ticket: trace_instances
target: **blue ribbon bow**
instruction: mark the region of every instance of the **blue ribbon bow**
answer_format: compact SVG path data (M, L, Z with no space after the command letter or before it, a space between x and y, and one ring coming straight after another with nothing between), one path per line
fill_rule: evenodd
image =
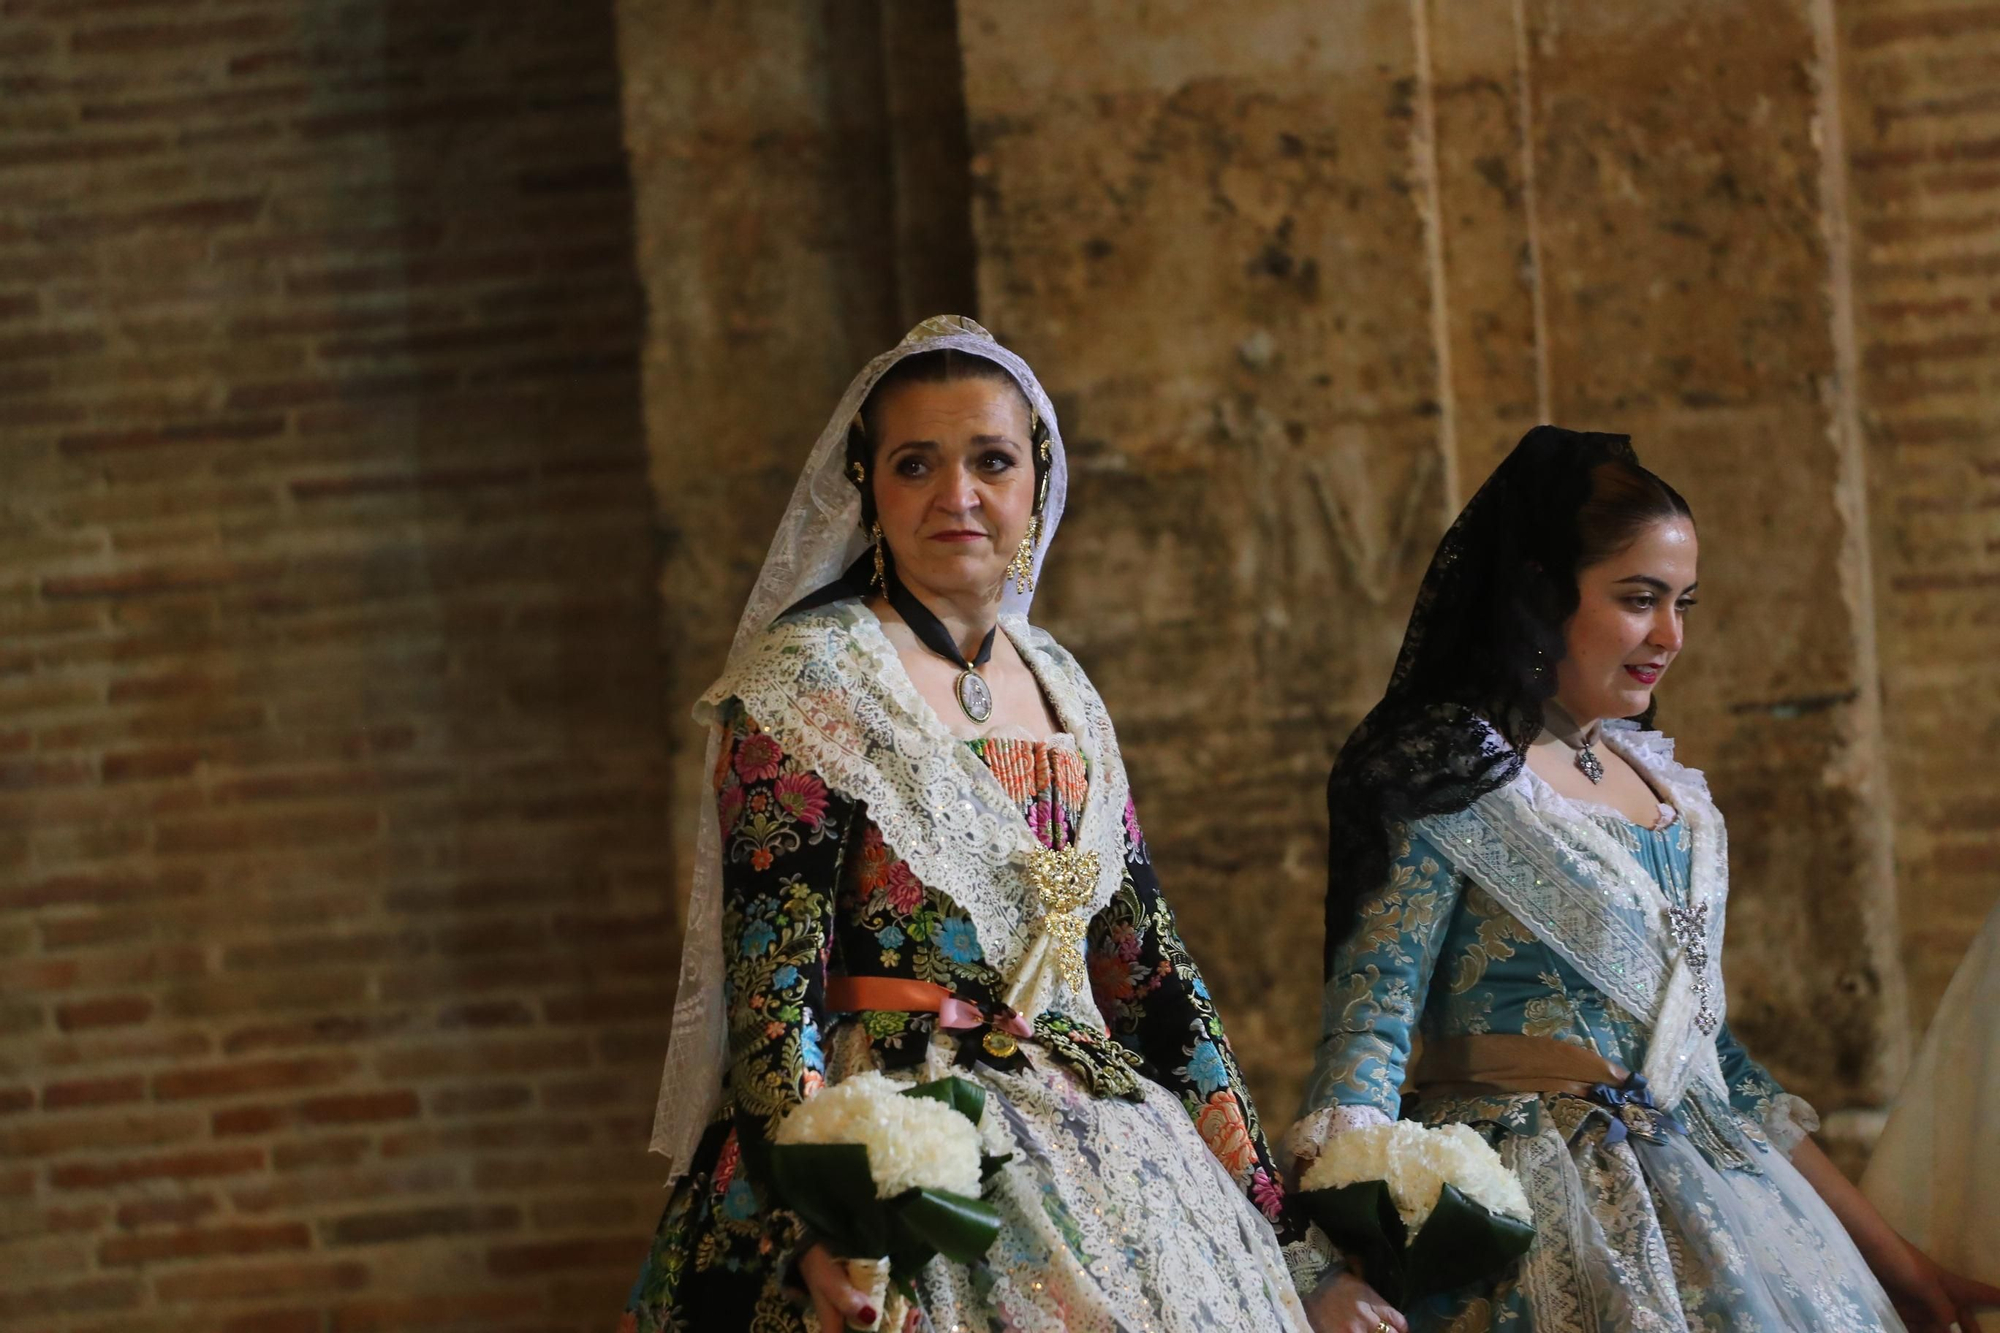
M1661 1127L1684 1136L1687 1132L1674 1115L1656 1104L1647 1081L1643 1074L1633 1073L1620 1085L1604 1083L1593 1085L1589 1097L1610 1110L1609 1125L1604 1142L1608 1147L1625 1141L1629 1133L1636 1130L1644 1139L1657 1143L1666 1141Z

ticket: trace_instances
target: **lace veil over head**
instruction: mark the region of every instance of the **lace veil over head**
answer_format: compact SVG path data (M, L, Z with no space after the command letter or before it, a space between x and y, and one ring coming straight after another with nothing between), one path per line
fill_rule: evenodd
M779 524L731 645L731 662L746 652L790 606L841 577L868 548L861 526L861 495L845 471L848 428L870 393L895 364L915 355L948 349L994 362L1010 373L1045 428L1051 456L1032 563L1037 578L1063 511L1067 492L1066 456L1053 406L1028 365L969 318L944 314L922 321L895 346L870 361L850 383L814 445ZM657 1106L651 1149L671 1159L669 1184L683 1174L704 1130L719 1108L727 1059L721 928L721 844L715 792L705 784L672 1031ZM1001 612L1026 615L1034 594L1006 582ZM704 774L714 772L719 754L721 728L711 728Z
M1387 691L1346 742L1329 777L1329 878L1326 905L1326 954L1328 962L1354 925L1357 903L1384 883L1393 860L1391 842L1394 827L1426 816L1454 813L1514 779L1542 725L1543 706L1556 692L1556 666L1564 654L1563 626L1578 605L1579 514L1591 496L1593 471L1603 463L1639 464L1627 436L1573 431L1545 424L1529 431L1463 509L1441 541L1421 585Z

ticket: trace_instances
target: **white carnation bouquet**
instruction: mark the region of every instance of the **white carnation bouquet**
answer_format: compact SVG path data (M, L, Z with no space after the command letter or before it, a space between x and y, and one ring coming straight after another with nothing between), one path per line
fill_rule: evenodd
M1527 1251L1534 1235L1530 1208L1519 1180L1478 1132L1457 1123L1430 1129L1410 1120L1347 1129L1336 1134L1301 1177L1299 1199L1333 1242L1361 1261L1366 1279L1393 1305L1402 1308L1429 1295L1494 1276Z
M909 1088L871 1070L825 1088L793 1109L779 1125L769 1154L777 1193L844 1262L851 1282L868 1293L878 1319L869 1328L901 1328L904 1303L914 1300L914 1274L936 1253L967 1264L983 1256L998 1232L998 1212L978 1198L984 1183L1006 1158L984 1155L979 1124L986 1100L983 1089L956 1076Z

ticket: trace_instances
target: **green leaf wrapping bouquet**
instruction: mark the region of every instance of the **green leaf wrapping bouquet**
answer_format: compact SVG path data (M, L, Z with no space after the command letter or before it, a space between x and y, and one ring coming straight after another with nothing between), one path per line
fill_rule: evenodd
M777 1194L845 1264L851 1283L868 1293L878 1321L864 1327L899 1329L908 1303L915 1301L915 1273L936 1254L967 1264L982 1258L999 1231L999 1214L978 1197L985 1181L1007 1158L984 1155L979 1126L985 1103L984 1089L956 1076L909 1088L870 1070L825 1088L792 1110L778 1128L769 1154Z
M1340 1249L1360 1260L1365 1279L1391 1304L1402 1310L1432 1294L1496 1277L1529 1249L1535 1235L1531 1212L1519 1180L1478 1133L1463 1124L1428 1128L1413 1121L1403 1120L1338 1131L1300 1179L1298 1200Z

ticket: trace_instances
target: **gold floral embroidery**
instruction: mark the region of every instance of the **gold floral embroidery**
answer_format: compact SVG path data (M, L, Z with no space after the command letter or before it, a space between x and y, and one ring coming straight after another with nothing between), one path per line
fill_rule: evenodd
M1475 942L1454 961L1450 989L1452 994L1463 994L1479 983L1494 962L1510 960L1516 956L1515 944L1534 944L1534 935L1500 904L1476 885L1468 887L1463 898L1463 911L1479 919Z

